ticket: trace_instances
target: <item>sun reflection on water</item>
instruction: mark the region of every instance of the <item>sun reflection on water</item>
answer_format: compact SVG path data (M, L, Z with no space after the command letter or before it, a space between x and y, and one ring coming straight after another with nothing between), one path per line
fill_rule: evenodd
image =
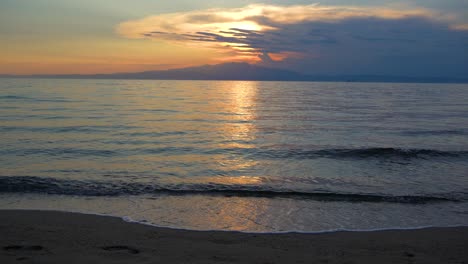
M230 122L226 122L223 128L225 140L235 145L241 142L249 143L255 139L255 133L256 129L255 124L256 113L255 109L256 105L257 89L257 82L247 81L238 81L234 82L228 82L225 84L230 86L226 89L229 102L226 107L227 107L226 112L231 113L232 118Z
M262 183L264 179L263 177L255 176L207 176L205 177L195 177L191 179L185 180L186 185L187 184L202 184L206 183L210 184L231 185L243 186L256 185L262 184Z
M256 131L255 118L256 120L257 82L247 81L238 81L234 82L224 82L223 90L226 94L226 103L222 112L229 113L229 121L224 123L220 128L223 139L218 146L219 149L224 149L237 150L233 153L224 155L224 159L218 161L218 165L222 170L234 172L243 175L249 174L249 169L257 165L258 162L241 154L246 149L255 148ZM250 178L246 176L238 177L237 175L235 184L250 184L253 182L260 184L255 178ZM225 184L233 184L232 178L223 177Z

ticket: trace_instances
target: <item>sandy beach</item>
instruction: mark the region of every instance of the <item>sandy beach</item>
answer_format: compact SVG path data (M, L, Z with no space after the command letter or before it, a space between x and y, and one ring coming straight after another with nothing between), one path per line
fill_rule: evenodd
M125 222L119 218L58 212L1 210L0 215L0 263L260 263L264 264L269 263L468 263L468 253L465 248L468 243L468 228L432 228L416 230L397 230L370 232L340 232L317 234L250 234L234 232L204 232L169 229Z

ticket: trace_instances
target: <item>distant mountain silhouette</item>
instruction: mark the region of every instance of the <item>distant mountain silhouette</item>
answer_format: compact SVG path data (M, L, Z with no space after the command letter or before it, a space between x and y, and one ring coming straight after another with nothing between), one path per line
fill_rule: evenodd
M283 80L287 81L298 80L307 80L309 76L303 75L292 71L268 68L249 64L247 63L224 63L226 64L208 65L168 70L154 71L149 71L133 73L98 74L96 75L57 75L54 77L68 77L110 79L157 79L180 80L261 80L274 80L278 81Z
M288 70L271 68L244 63L224 63L226 64L209 65L167 70L138 72L134 73L93 74L38 75L0 75L0 77L21 78L50 78L73 79L126 79L171 80L245 80L268 81L329 81L352 82L407 82L438 83L468 83L468 78L457 78L457 79L446 77L418 77L386 76L364 75L341 75L337 76L313 75L308 75Z
M114 78L135 79L160 79L183 80L279 80L305 80L308 76L303 75L292 71L278 69L274 69L262 67L245 63L224 63L226 64L208 65L193 67L159 71L152 71L137 73L129 73L113 74L107 75Z

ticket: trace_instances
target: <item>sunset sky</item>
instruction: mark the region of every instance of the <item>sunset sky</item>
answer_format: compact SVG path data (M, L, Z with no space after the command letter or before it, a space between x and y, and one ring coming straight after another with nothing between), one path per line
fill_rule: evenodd
M294 0L282 1L265 1L227 0L223 1L203 0L198 1L180 0L163 1L145 0L0 0L0 74L41 74L130 72L166 69L229 62L247 62L272 67L285 68L310 74L373 74L386 75L462 77L468 75L468 1L463 0L365 1L324 0L319 2Z

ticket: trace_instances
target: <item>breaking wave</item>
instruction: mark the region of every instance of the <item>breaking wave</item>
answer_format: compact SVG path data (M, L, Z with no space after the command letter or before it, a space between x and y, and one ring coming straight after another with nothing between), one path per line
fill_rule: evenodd
M0 193L28 193L85 196L114 196L137 195L204 195L246 197L283 198L300 199L306 199L320 201L367 202L406 203L413 204L437 202L450 202L464 201L466 194L410 195L391 195L364 193L346 193L307 191L298 191L286 189L277 189L266 186L256 186L213 184L181 184L165 185L115 181L111 182L97 181L66 180L60 179L29 176L12 176L10 177L0 177Z

